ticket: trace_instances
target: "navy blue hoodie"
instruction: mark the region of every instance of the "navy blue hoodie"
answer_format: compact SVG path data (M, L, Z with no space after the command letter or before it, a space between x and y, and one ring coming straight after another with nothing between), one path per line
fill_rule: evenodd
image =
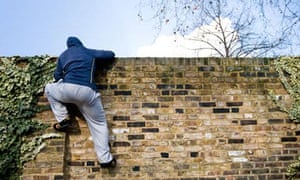
M80 40L76 37L69 37L67 40L67 49L59 56L55 72L54 73L54 77L56 81L63 79L63 82L70 83L87 86L95 90L98 89L97 88L94 82L94 74L96 67L96 61L109 61L113 60L115 55L113 51L99 50L89 49L85 47Z

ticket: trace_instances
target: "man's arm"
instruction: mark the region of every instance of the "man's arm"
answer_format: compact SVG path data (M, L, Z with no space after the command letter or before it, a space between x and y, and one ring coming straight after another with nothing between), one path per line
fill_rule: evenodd
M56 83L57 81L63 78L63 69L61 65L60 60L58 59L55 71L54 72L54 77Z
M110 70L114 66L115 62L115 53L113 51L105 50L91 50L93 54L96 61L96 65L97 69L103 72Z
M107 59L109 60L114 59L115 55L116 54L112 51L108 50L97 50L89 49L89 53L91 53L95 58L96 59Z

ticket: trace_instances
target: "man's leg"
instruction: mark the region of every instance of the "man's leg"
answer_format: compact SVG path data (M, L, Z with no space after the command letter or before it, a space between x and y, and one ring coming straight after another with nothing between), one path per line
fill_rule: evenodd
M81 112L85 118L88 124L92 138L94 143L95 149L98 159L101 164L110 162L114 159L110 152L109 141L109 133L105 116L105 113L101 102L99 98L99 93L92 93L94 94L90 96L94 96L92 101L87 104L80 106L78 106Z
M60 101L61 97L63 92L61 91L62 87L61 88L62 83L49 83L51 84L47 84L45 88L45 94L49 102L53 113L54 113L55 117L58 122L62 122L64 120L69 118L67 109L65 105L61 102Z

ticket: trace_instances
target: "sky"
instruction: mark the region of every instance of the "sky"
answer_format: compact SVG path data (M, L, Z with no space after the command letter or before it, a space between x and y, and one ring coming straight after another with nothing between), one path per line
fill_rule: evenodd
M118 57L129 57L136 56L139 47L153 43L156 35L153 29L153 22L147 21L142 21L138 18L139 4L139 0L0 0L0 56L16 56L14 55L24 56L45 55L58 56L66 47L66 40L68 36L78 36L86 47L96 49L100 49L113 50Z
M114 51L117 57L146 57L150 56L163 57L171 57L217 56L214 52L208 50L199 52L192 49L196 47L206 47L198 42L191 42L179 34L174 34L170 27L165 28L160 31L156 28L155 21L148 19L143 20L138 16L140 8L140 0L0 0L0 56L29 56L42 55L59 56L66 48L66 39L70 36L77 36L87 48L110 50ZM216 26L212 23L195 29L184 37L201 36L201 31L208 28L213 32ZM228 28L232 22L228 19L223 19ZM213 38L209 41L217 43ZM143 14L147 13L143 7Z

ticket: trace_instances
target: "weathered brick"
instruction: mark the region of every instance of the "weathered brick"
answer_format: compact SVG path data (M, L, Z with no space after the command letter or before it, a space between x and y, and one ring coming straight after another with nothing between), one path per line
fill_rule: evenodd
M237 144L244 143L244 139L229 139L228 142L230 144Z
M171 91L171 95L175 95L173 96L180 95L187 95L188 93L188 91L186 90L179 90L175 91Z
M34 173L49 179L63 177L63 162L66 158L65 170L69 179L149 179L188 180L196 179L207 180L245 179L250 180L284 179L287 166L298 157L300 146L298 140L300 133L295 124L278 108L274 108L271 100L264 90L271 89L284 98L288 96L275 70L272 59L258 59L244 58L240 59L200 58L120 58L113 69L105 75L96 78L98 86L106 113L108 124L110 131L111 151L118 161L118 167L113 170L101 169L98 162L90 132L86 121L78 120L78 132L69 134L60 142L54 139L50 140L48 148L43 151L43 155L38 156L36 162L24 166L25 178L30 173ZM55 118L49 109L37 116L47 122L54 123ZM48 103L45 97L40 99L40 103ZM48 159L55 159L56 163L46 163ZM54 170L62 170L58 174ZM54 154L59 152L60 156Z
M130 120L130 116L113 116L113 120L116 121L129 121Z
M203 72L208 71L215 71L215 67L211 66L202 66L198 68L198 71L205 71Z
M169 153L163 152L161 153L160 153L162 158L169 158Z
M131 96L132 92L130 91L114 91L114 95L119 96L120 95L127 96Z
M140 166L134 166L132 169L132 170L137 172L140 171Z
M159 107L159 103L143 103L142 106L144 108L158 108Z
M243 102L226 102L226 106L242 106L243 104Z
M200 102L199 105L201 107L215 107L216 106L216 102Z
M284 120L282 119L269 119L268 122L270 124L280 124L284 123Z
M146 119L144 120L159 120L159 116L157 115L144 115L142 116Z
M125 147L130 146L130 143L128 142L113 142L113 147L120 147L124 146Z
M127 127L145 127L145 122L128 122L127 125Z
M213 108L213 113L229 113L230 111L230 109L228 108Z
M256 125L257 124L257 120L241 120L240 123L242 125Z
M296 142L297 140L297 138L295 137L282 137L281 140L283 142Z
M143 127L142 132L147 133L158 133L159 132L159 128L144 128Z
M143 134L141 135L128 135L128 140L140 140L145 138Z

